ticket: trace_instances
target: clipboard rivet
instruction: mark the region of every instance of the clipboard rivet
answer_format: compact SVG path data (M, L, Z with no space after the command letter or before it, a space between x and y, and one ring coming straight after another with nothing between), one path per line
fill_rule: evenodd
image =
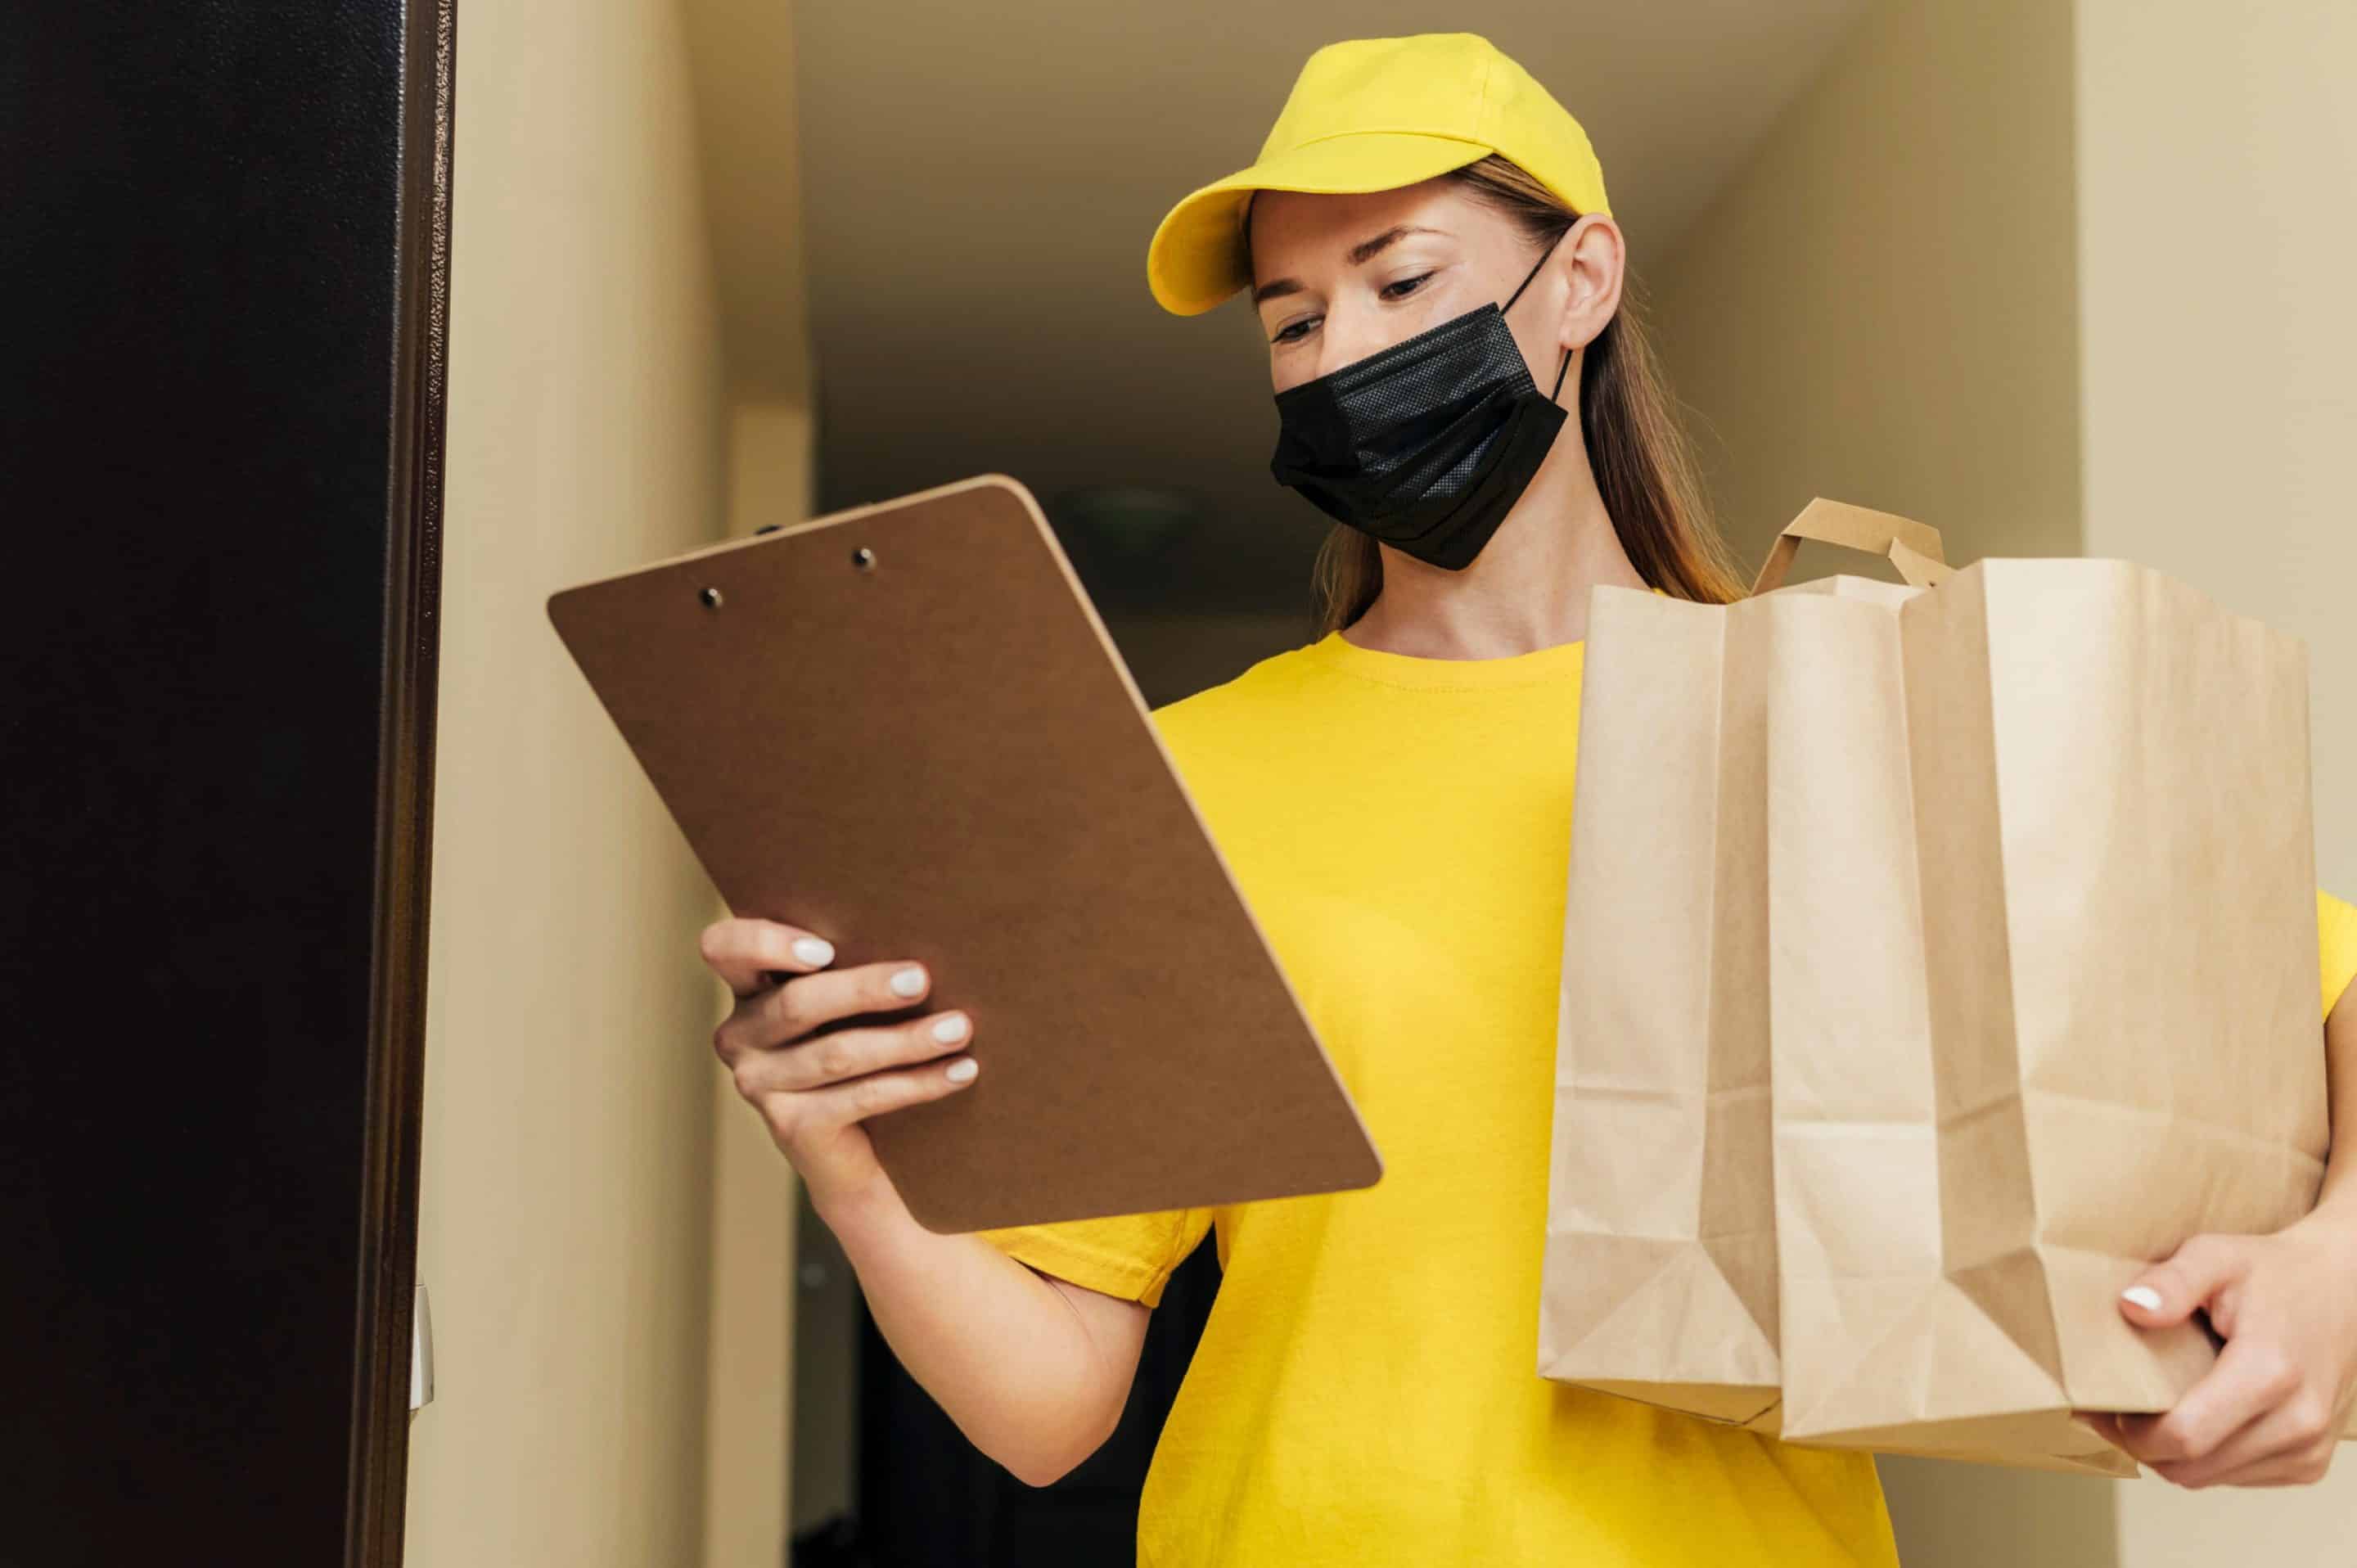
M873 570L876 564L876 558L872 550L865 546L855 549L850 559L856 569L864 571Z
M699 592L699 599L708 608L719 608L723 602L722 593L716 586L705 586Z

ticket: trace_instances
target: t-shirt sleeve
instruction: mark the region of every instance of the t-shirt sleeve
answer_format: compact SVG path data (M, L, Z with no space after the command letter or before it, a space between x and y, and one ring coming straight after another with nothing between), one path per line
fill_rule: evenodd
M2325 1016L2330 1016L2357 975L2357 908L2320 889L2318 894L2321 954L2322 996Z
M1170 1274L1191 1253L1211 1227L1213 1209L1196 1208L983 1230L978 1233L1008 1255L1040 1271L1101 1293L1156 1307Z

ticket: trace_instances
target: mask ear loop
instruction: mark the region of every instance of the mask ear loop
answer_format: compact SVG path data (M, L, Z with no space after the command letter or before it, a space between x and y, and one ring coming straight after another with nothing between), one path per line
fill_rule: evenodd
M1522 283L1501 308L1501 316L1509 310L1560 244L1563 235L1571 231L1567 228L1556 236ZM1554 390L1550 394L1550 402L1557 401L1567 369L1572 350L1566 349Z
M1563 235L1558 234L1506 302L1501 308L1501 314L1510 311L1512 306L1559 245ZM1570 232L1567 229L1563 232Z

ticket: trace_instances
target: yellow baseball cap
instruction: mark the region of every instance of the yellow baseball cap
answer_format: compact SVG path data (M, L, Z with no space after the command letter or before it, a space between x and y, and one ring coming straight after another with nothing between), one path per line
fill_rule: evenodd
M1254 164L1187 195L1162 219L1148 247L1147 280L1157 303L1177 315L1207 312L1252 281L1243 220L1253 191L1262 188L1329 193L1375 191L1418 183L1496 153L1517 164L1579 213L1608 212L1602 171L1584 129L1533 77L1484 38L1469 32L1341 41L1318 49L1306 62Z

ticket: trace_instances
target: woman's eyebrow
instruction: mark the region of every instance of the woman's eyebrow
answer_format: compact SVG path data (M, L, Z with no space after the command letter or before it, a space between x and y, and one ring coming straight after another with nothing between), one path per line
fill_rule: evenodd
M1361 265L1400 239L1415 233L1445 234L1448 231L1423 226L1399 225L1355 244L1346 254L1346 261L1352 266ZM1255 309L1266 300L1301 292L1305 286L1297 278L1283 278L1254 286L1251 301Z

